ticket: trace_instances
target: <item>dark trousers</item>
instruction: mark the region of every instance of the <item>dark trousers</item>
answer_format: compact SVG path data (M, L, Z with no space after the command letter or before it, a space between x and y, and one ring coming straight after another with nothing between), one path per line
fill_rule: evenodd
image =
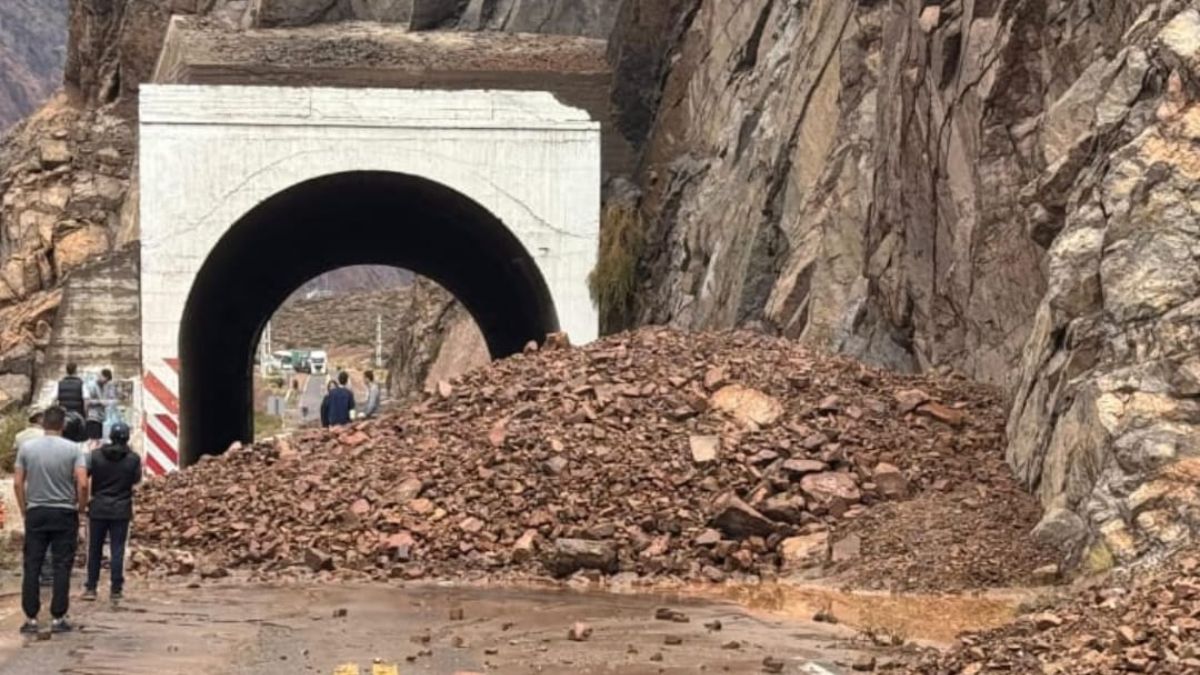
M22 585L22 608L28 618L36 618L40 612L41 605L39 575L48 550L53 553L53 579L50 611L53 618L60 618L66 615L69 608L69 591L70 575L76 552L79 523L77 512L73 509L39 508L30 508L25 515L24 563Z
M123 569L125 549L131 520L125 519L116 520L90 518L87 567L87 578L85 586L88 590L96 590L100 575L102 550L106 537L111 537L110 545L111 593L122 593L124 581Z

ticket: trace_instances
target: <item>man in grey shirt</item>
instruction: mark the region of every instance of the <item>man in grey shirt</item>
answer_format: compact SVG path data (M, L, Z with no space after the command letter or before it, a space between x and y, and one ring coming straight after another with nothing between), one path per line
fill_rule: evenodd
M374 371L369 370L364 373L364 377L367 388L367 399L363 415L368 418L376 416L379 412L381 401L381 395L380 386L375 381Z
M84 458L77 444L62 437L66 411L59 407L52 407L43 413L44 437L27 440L19 449L15 463L14 486L17 500L25 521L24 564L22 586L22 607L27 619L20 629L22 633L37 633L41 605L39 575L48 549L52 552L53 588L50 608L53 632L65 632L72 629L65 617L69 608L69 582L78 540L79 516L87 504L87 473Z

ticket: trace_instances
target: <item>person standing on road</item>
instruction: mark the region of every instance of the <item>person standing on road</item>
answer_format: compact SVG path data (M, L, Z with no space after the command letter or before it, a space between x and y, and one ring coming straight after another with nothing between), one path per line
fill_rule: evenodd
M79 526L79 517L87 503L87 476L84 461L77 445L61 437L66 415L63 409L56 406L43 412L44 437L28 440L19 450L15 464L14 487L17 501L25 522L24 559L22 585L22 607L27 619L21 627L21 633L37 633L41 602L38 576L49 548L53 556L53 588L50 608L52 632L66 632L72 629L66 618L69 607L70 572L75 558Z
M96 600L101 567L102 552L105 540L109 538L111 577L110 598L115 601L122 599L124 580L123 569L126 544L133 512L133 488L142 479L141 459L129 448L130 428L120 421L110 429L109 444L92 452L89 466L91 499L88 512L89 522L89 533L87 563L87 576L83 600Z
M77 376L77 366L74 362L66 364L66 375L58 382L57 391L57 404L67 412L73 412L81 416L85 416L84 385L82 379Z
M326 427L350 424L352 413L355 409L355 401L353 393L347 386L349 379L348 374L344 371L338 374L337 385L330 389L322 404L322 424Z
M369 418L374 417L378 412L380 407L381 392L378 383L376 383L373 371L368 370L364 373L364 377L367 387L367 396L363 416Z

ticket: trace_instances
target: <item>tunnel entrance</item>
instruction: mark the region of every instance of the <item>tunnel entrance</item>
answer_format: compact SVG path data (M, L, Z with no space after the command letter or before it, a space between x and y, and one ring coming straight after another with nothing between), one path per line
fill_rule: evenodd
M265 323L290 294L311 278L341 267L363 264L397 266L432 279L454 295L474 318L494 359L517 353L527 344L559 329L558 316L542 273L524 246L496 216L472 199L439 183L424 178L392 172L368 171L334 174L306 181L268 198L243 216L216 243L198 271L184 307L179 334L179 432L181 464L187 466L203 455L220 453L233 442L253 439L253 363L255 346Z

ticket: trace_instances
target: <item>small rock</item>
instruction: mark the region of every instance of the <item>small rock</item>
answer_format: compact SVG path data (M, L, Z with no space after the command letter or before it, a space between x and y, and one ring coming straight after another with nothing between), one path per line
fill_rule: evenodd
M581 622L576 622L570 628L567 636L570 641L579 642L587 641L592 635L592 628L586 624Z
M338 608L333 611L332 616L334 618L345 618L348 614L348 610L345 608Z
M720 631L723 627L720 620L712 620L714 621L707 622L703 624L706 629L710 631Z
M708 370L704 377L704 387L710 391L714 391L723 385L728 381L727 371L723 368L719 367L713 367Z
M931 397L923 391L916 389L897 391L894 395L899 407L898 410L900 415L905 415L915 410L923 404L930 401Z
M852 670L860 672L871 672L875 671L877 663L876 659L873 655L865 654L860 656L852 663Z
M663 655L661 652L657 652L650 656L649 660L653 662L663 662Z
M929 402L917 407L917 413L936 420L953 427L959 427L966 421L966 414L961 411L953 409L937 402Z
M710 400L712 407L729 414L744 425L762 428L770 426L777 422L784 412L782 404L772 397L760 391L738 385L729 385L717 391Z
M775 531L775 525L767 518L734 495L727 495L717 501L714 507L715 516L712 521L713 525L729 536L736 538L742 538L750 536L768 536Z
M465 616L464 609L460 607L456 608L452 608L449 613L449 621L463 621Z
M683 640L681 636L673 635L669 635L664 637L664 644L670 646L677 646L683 644Z
M306 566L313 572L328 571L334 569L334 560L329 554L314 548L310 548L306 550L304 558Z
M827 471L829 467L826 463L817 460L805 459L791 459L784 462L780 467L786 472L795 478L799 478L812 473L819 473Z
M1056 564L1050 564L1035 569L1031 574L1031 580L1036 585L1052 585L1058 583L1060 576L1059 566Z
M694 543L698 546L714 546L721 542L721 534L717 529L708 528L695 538Z
M817 408L818 412L827 413L837 413L841 411L842 405L840 397L835 395L831 395L826 397L818 404Z
M834 543L831 550L831 561L836 564L841 563L851 562L858 559L861 555L861 539L858 535L850 534Z
M766 656L762 662L763 672L770 673L782 673L786 663L782 660L771 656Z
M878 463L872 473L872 478L881 496L887 499L902 499L907 497L909 488L908 480L899 468L889 463Z
M543 554L543 563L552 574L561 578L569 576L580 570L589 569L611 574L616 572L618 567L618 558L616 549L611 542L574 539L558 539L550 549Z
M779 546L779 553L784 569L798 569L822 564L825 560L828 550L828 532L823 531L812 534L784 539Z
M705 464L713 462L719 458L720 444L720 436L700 436L694 435L689 438L689 445L693 462L700 464Z
M1049 612L1043 612L1035 615L1029 618L1039 630L1044 631L1062 625L1063 619L1057 615Z
M721 649L726 650L739 650L741 647L741 643L736 640L732 640L721 645Z
M527 529L513 546L512 557L513 561L519 563L526 562L532 559L536 551L536 545L539 534L537 530L533 529Z

